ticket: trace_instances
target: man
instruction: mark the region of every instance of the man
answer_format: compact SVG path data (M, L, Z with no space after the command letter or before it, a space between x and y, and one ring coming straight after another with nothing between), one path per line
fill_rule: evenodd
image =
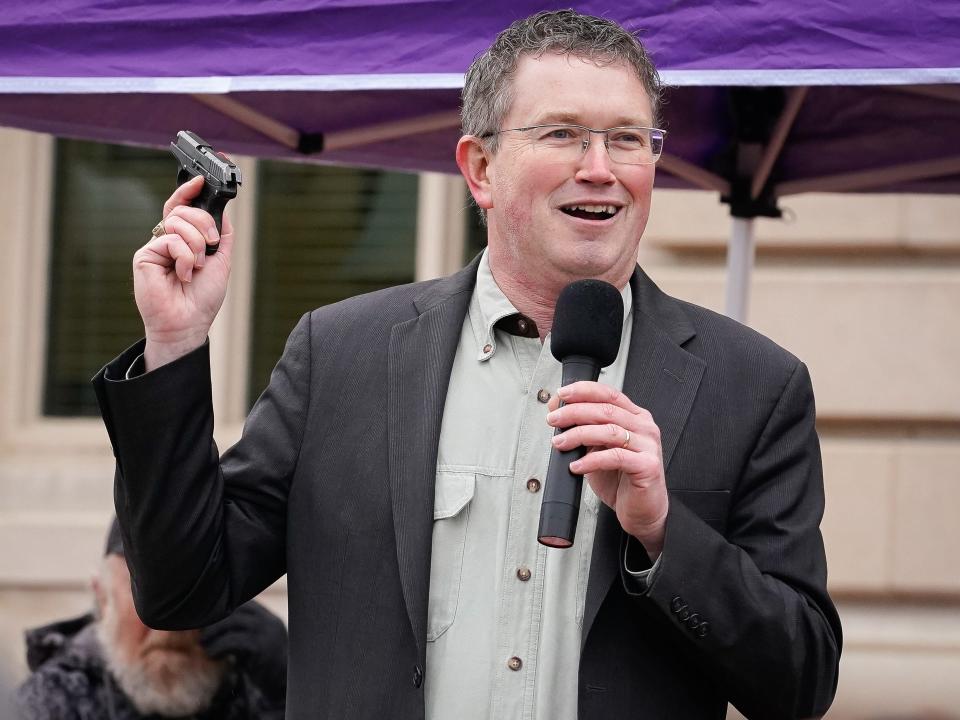
M210 217L187 206L200 187L188 183L172 194L152 239L134 258L135 290L147 337L105 368L94 381L118 460L116 496L141 614L158 627L189 627L215 620L286 572L290 614L289 718L723 718L729 701L750 718L795 718L824 713L835 692L841 629L828 593L820 523L824 495L809 376L800 361L757 334L725 318L665 296L636 265L637 248L647 220L662 132L657 129L658 78L640 43L612 22L563 10L517 21L473 64L466 77L457 162L488 225L488 251L455 276L366 295L308 313L294 330L264 394L252 409L241 441L221 458L213 445L207 333L225 292L234 235L227 219L219 238ZM626 307L620 354L599 381L563 387L548 345L556 297L565 284L594 277L618 287ZM565 429L553 442L562 450L582 444L592 451L570 468L587 476L574 548L548 549L536 544L539 501L554 428ZM204 258L204 246L219 239L218 253Z
M266 720L283 717L286 662L286 630L281 620L252 600L223 621L203 629L169 632L149 629L141 622L134 609L130 581L117 522L112 523L105 554L93 584L97 612L38 628L27 633L28 665L33 672L16 694L18 715L26 720L135 720L141 718L193 718L197 720Z

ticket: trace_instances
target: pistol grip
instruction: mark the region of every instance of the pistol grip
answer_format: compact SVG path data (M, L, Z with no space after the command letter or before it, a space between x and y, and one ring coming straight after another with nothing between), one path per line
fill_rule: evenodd
M222 233L222 213L229 198L220 194L205 181L201 191L191 202L191 207L202 209L211 214L215 222L218 233ZM189 180L194 176L182 169L178 174L178 185ZM205 248L205 255L211 255L216 254L219 244L207 244Z

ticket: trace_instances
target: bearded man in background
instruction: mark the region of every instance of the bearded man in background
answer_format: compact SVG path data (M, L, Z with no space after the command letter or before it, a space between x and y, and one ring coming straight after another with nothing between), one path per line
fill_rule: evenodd
M150 629L141 622L134 608L130 578L116 521L109 532L105 556L92 583L96 604L95 613L37 628L27 632L27 658L32 674L16 693L16 707L24 720L133 720L143 718L194 718L198 720L282 719L284 711L287 638L284 623L258 603L249 602L224 620L201 630L163 631Z

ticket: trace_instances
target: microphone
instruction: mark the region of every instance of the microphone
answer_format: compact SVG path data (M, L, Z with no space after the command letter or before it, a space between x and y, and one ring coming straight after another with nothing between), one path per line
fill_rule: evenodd
M599 280L587 279L574 282L565 287L558 297L551 334L551 352L562 364L562 386L583 380L597 381L601 368L613 363L619 351L623 319L623 304L621 294L613 285ZM548 547L567 548L572 546L577 524L583 477L570 471L569 464L586 455L586 447L580 446L564 452L552 447L544 489L537 540ZM563 431L558 428L555 435Z

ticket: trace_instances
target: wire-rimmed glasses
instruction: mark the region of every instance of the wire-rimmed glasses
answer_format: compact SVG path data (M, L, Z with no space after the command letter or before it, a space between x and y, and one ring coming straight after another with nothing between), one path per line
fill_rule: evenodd
M511 128L484 134L479 137L486 138L506 133L517 133L523 136L537 152L548 158L559 161L576 160L585 153L590 144L592 134L601 134L612 163L639 165L654 164L662 154L665 131L657 128L624 126L604 129L595 129L575 124L543 124L517 128Z

